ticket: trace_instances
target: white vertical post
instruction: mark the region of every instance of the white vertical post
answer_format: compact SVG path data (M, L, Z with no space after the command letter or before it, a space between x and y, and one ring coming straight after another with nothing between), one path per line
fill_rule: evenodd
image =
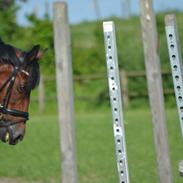
M53 11L54 15L54 39L56 59L56 73L57 89L58 109L59 115L60 135L61 157L62 157L61 164L62 171L61 174L62 179L62 183L77 183L77 170L76 161L75 138L75 129L74 118L73 95L73 86L72 69L70 37L69 23L68 22L67 7L66 3L62 2L55 2Z
M162 82L160 65L160 61L158 44L158 40L156 22L155 16L153 10L152 0L140 0L141 20L142 33L144 48L145 63L148 88L149 97L152 116L153 125L154 137L156 152L157 161L159 178L161 183L172 183L172 175L170 159L169 153L168 136L167 131L166 118L164 104L164 99L162 86Z
M119 178L119 183L129 183L129 177L128 168L127 157L126 148L125 135L124 124L122 107L121 100L120 82L119 77L119 72L117 54L116 40L115 33L115 27L113 22L104 22L103 24L104 36L105 43L106 57L106 61L108 74L108 78L110 97L113 119L113 123L114 137L116 149L116 156L117 166Z
M177 106L179 117L182 135L183 138L183 69L181 53L180 44L177 28L176 23L176 17L173 15L168 15L165 17L165 21L166 27L165 26L166 32L167 42L168 46L170 62L171 66L173 80Z
M97 20L99 20L101 17L100 9L99 2L98 0L93 0L93 4L94 10L95 11Z
M122 16L125 18L130 18L131 14L131 0L122 0Z

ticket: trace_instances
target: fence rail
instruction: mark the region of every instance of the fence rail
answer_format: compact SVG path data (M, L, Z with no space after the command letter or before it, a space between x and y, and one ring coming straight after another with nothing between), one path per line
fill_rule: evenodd
M146 75L145 71L131 71L121 70L120 72L120 76L122 91L122 95L124 107L127 107L131 98L140 97L144 97L148 96L148 95L147 91L139 92L129 91L129 85L130 81L128 80L135 78L140 78L140 77L144 78L147 76ZM38 96L33 97L33 98L34 101L38 101L39 107L40 112L44 111L45 101L46 100L52 100L56 100L56 95L54 96L46 97L46 99L45 98L45 82L47 82L56 81L56 80L55 76L43 76L42 74L41 78L40 83L38 90ZM106 73L98 73L100 74L91 75L93 74L88 75L74 76L73 79L75 82L82 81L86 81L103 80L107 80ZM78 96L77 99L82 100L93 100L97 99L97 98L90 96ZM174 92L173 88L164 88L164 95L169 95L174 94ZM169 70L166 70L162 71L162 77L171 75L171 71Z

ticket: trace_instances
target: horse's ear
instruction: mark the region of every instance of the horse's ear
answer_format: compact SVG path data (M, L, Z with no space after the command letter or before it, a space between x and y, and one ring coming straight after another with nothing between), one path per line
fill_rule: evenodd
M48 48L44 48L46 49L40 50L39 51L36 58L37 58L37 60L41 59L43 56L48 50Z
M41 59L42 58L44 54L48 49L40 50L40 45L36 45L31 49L32 50L28 52L26 58L26 62L30 62L29 63L35 60L37 61Z
M27 53L26 58L26 62L31 62L35 60L36 60L40 59L38 57L40 49L40 45L37 45L33 46L33 48Z
M22 51L20 49L16 49L15 47L15 52L17 57L20 58L22 55Z

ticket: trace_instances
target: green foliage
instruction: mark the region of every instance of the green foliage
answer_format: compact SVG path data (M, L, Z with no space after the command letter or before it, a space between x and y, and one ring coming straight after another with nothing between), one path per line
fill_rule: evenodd
M92 24L87 22L76 26L72 26L71 28L72 38L72 49L73 63L74 73L78 75L87 74L103 73L105 70L105 57L103 43L103 36L101 22L96 22Z
M38 18L33 14L27 16L30 26L22 27L16 24L15 15L17 8L14 4L6 11L0 11L0 17L1 25L0 32L0 36L6 41L24 50L28 50L35 44L40 44L44 48L48 48L48 51L40 62L42 74L47 77L55 75L55 64L53 36L53 27L52 22L46 13L43 19ZM73 67L73 75L94 75L101 74L106 75L106 68L105 57L104 42L102 26L102 21L98 21L94 22L85 22L75 25L71 25L71 39ZM131 71L141 71L145 70L144 63L143 46L142 42L140 21L139 17L132 17L126 21L115 17L108 18L114 21L116 26L117 45L118 49L119 67L127 71L127 73ZM105 100L108 95L107 79L102 80L88 81L78 81L74 83L75 94L76 98L81 96L85 98L90 97L93 101L94 106L104 103ZM167 49L164 27L164 14L158 14L157 19L159 42L159 49L161 60L161 64L162 70L170 70L170 67ZM146 78L130 78L128 92L147 93ZM47 96L56 96L55 82L47 82L46 87ZM183 40L183 27L181 23L183 16L181 13L176 13L179 31L181 40ZM163 84L165 88L172 88L172 80L170 76L163 79L164 83ZM142 102L145 99L141 98Z
M33 14L28 16L27 17L30 23L29 30L30 33L27 38L28 39L32 38L31 39L30 43L29 41L29 45L30 47L33 43L36 44L40 44L42 48L48 48L48 52L46 53L44 57L44 61L41 63L42 67L42 73L46 75L47 74L54 74L55 72L54 49L53 38L53 34L52 23L46 15L45 16L44 20L39 19Z
M6 40L8 40L8 41L12 39L12 37L15 33L18 28L18 25L16 23L16 18L15 14L17 10L17 8L13 3L9 8L5 10L1 10L0 13L0 20L1 24L0 29L0 37L1 37Z

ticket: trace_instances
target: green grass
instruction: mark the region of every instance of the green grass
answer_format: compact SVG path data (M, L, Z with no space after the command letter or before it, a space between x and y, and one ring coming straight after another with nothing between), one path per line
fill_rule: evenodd
M59 141L59 133L56 113L54 114L45 113L44 115L32 115L31 119L27 124L27 129L26 136L23 142L16 146L9 146L6 144L0 143L0 177L19 177L29 181L38 180L48 183L52 181L56 183L60 182L60 164ZM98 111L85 113L80 112L76 113L77 157L78 159L79 183L113 183L118 182L114 152L113 133L111 119L111 111L108 109ZM151 118L150 112L148 110L140 109L138 110L125 112L125 123L127 146L128 158L131 182L136 183L150 183L148 182L158 183L154 145ZM174 174L174 182L181 183L182 180L178 173L178 163L182 158L183 147L176 110L168 109L167 113L171 160Z

